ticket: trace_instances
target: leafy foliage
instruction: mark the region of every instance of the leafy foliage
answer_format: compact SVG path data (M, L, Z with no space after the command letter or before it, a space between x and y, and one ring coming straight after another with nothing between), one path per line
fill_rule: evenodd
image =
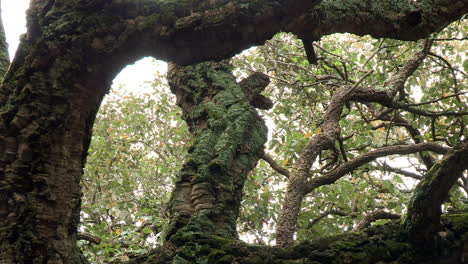
M144 94L128 93L121 87L113 91L106 99L101 108L97 118L87 164L82 181L84 194L82 208L82 225L80 230L85 233L89 233L101 239L101 243L95 246L84 241L82 246L92 262L98 263L115 256L125 256L144 252L150 247L161 243L163 230L166 224L165 213L165 206L172 188L172 181L180 168L190 140L187 127L180 117L180 111L175 106L174 98L169 92L163 80L166 76L162 75L151 84L153 92Z
M416 44L388 39L375 40L369 37L359 37L349 34L338 34L326 37L314 44L319 62L317 66L310 65L304 52L301 41L291 34L282 33L278 35L263 46L247 51L234 59L240 77L256 71L267 73L274 80L266 93L276 103L272 111L263 113L271 125L271 139L268 145L268 152L285 167L289 167L296 162L308 141L313 135L322 133L320 126L323 122L323 115L336 89L343 86L351 86L359 82L359 86L380 87L404 65L405 61L417 50ZM401 168L422 177L426 169L420 155L409 155L405 157L387 157L363 166L330 186L322 186L305 198L298 222L297 239L309 239L350 230L367 214L383 207L396 214L403 214L411 192L418 180L392 172L388 166ZM443 115L438 117L420 115L400 109L388 109L377 104L352 102L347 105L340 121L341 135L334 149L324 151L311 170L311 177L331 171L341 164L369 151L383 146L424 142L440 142L444 145L451 146L466 138L467 132L465 126L468 120L466 116ZM437 36L430 56L409 80L398 99L408 105L434 101L438 102L416 105L421 111L445 112L466 110L466 71L463 65L467 63L461 57L466 41L450 40L461 37L459 33L466 25L466 20L455 23ZM274 222L281 210L281 204L286 178L261 164L247 183L247 194L244 211L253 215L244 215L240 222L241 230L270 242L275 238L272 231L268 237L263 231L252 231L252 227L257 227ZM465 192L456 191L458 199L453 199L452 205L461 209L464 202L458 198L466 196L466 185L460 182ZM410 127L419 131L420 135L411 134ZM270 198L258 202L258 196ZM255 209L263 204L268 208ZM265 194L263 190L271 190L271 194ZM406 120L408 124L402 124L402 120ZM257 179L270 179L262 182ZM261 212L268 212L260 217ZM254 188L261 182L261 186Z

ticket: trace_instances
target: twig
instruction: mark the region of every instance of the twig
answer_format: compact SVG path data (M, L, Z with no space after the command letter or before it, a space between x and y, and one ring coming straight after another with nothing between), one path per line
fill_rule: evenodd
M308 222L307 229L313 228L312 227L324 218L328 216L329 215L343 216L348 216L349 214L340 210L336 209L330 209L323 212L320 214L310 222L309 223Z
M365 216L352 230L354 232L360 231L364 229L370 225L371 223L381 219L400 219L400 215L387 212L381 209L382 210L377 210L370 213Z
M77 235L77 240L84 240L97 245L101 243L101 238L98 237L89 233L81 232L80 231Z
M464 95L464 94L468 93L468 91L463 91L458 93L446 96L440 98L425 102L420 103L406 104L406 106L419 106L429 104L435 103L449 98L456 97L460 95Z
M265 153L264 153L262 157L262 159L268 163L272 169L281 174L289 178L290 174L290 172L285 168L278 164L272 157Z

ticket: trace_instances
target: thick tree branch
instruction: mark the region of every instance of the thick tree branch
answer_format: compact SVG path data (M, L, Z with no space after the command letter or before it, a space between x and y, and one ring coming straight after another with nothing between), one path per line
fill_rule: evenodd
M461 143L454 149L445 155L443 159L432 167L426 174L421 182L417 186L408 208L407 218L405 225L409 233L410 238L420 246L423 247L432 244L434 232L440 227L441 205L446 199L450 190L457 181L462 175L463 171L468 169L468 140Z
M424 151L431 151L440 154L445 154L448 150L438 144L434 143L419 143L421 144L407 145L401 145L384 147L371 151L345 163L340 166L334 170L322 176L317 177L310 180L309 181L305 189L305 193L309 193L319 187L324 185L328 185L333 183L345 175L351 172L357 168L378 158L386 156L400 154L400 155L411 154Z
M305 15L299 17L286 28L300 36L307 36L311 38L318 39L323 36L340 32L344 32L353 33L359 35L370 35L376 38L395 38L403 40L415 40L428 37L432 32L439 31L451 22L457 20L468 11L468 2L463 0L452 1L444 0L401 1L393 0L389 1L355 0L324 0L321 4ZM309 25L317 25L312 27Z
M224 0L206 1L144 1L124 0L102 1L88 0L79 2L81 9L86 5L88 10L98 10L101 15L122 19L126 22L123 28L119 28L121 36L128 39L129 49L164 60L174 62L181 65L208 60L218 60L228 58L241 51L254 45L261 45L276 33L284 30L285 26L299 15L303 14L318 4L320 0L251 0L229 1ZM115 42L109 43L105 39L101 39L102 47L106 50L111 46L115 46Z
M108 28L107 34L115 38L97 37L90 44L100 51L109 54L119 51L125 51L135 57L150 55L157 58L182 64L188 64L204 60L227 58L248 47L262 44L276 33L282 31L289 31L310 39L318 39L322 36L340 32L348 32L364 35L368 34L378 37L388 37L406 40L413 40L427 37L431 33L441 29L449 23L456 20L468 10L466 1L449 1L439 0L435 2L427 0L415 2L397 1L342 1L328 0L324 1L314 0L247 0L233 1L219 0L200 3L191 1L144 1L124 0L102 1L88 0L75 3L71 1L65 5L60 6L50 1L34 1L29 16L29 28L33 32L35 23L44 19L57 19L55 12L61 12L71 10L88 13L92 22L97 23L93 19L109 18L115 20L115 26ZM94 13L98 11L101 18L94 18ZM321 2L318 8L312 9Z
M404 85L409 77L417 70L423 61L426 57L430 50L433 42L432 40L426 40L423 44L421 51L417 52L411 59L407 61L403 67L387 82L383 83L385 87L390 87L389 93L389 97L393 98L396 94L398 92L404 89Z

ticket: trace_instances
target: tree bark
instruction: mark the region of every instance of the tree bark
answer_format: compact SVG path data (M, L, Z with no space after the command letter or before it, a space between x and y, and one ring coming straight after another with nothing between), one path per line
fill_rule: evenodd
M395 263L402 264L463 264L463 244L467 245L468 241L462 237L467 234L468 228L467 224L468 215L464 214L443 218L443 223L450 235L446 237L440 237L438 245L428 252L421 252L405 239L407 234L401 224L396 222L381 226L371 227L356 233L347 233L337 236L324 238L314 241L304 241L293 247L285 248L262 246L252 246L237 240L228 240L220 237L200 234L198 236L198 244L193 244L192 251L185 249L185 254L193 257L182 259L167 254L167 250L158 249L149 254L130 261L129 264L141 264L198 263L221 264L243 263L250 264L289 264L306 263L317 264L322 263L355 264ZM200 247L205 252L201 257L191 253L200 251Z
M377 1L367 0L363 1L355 0L323 0L317 7L294 20L285 30L296 34L300 37L304 36L310 39L318 40L323 36L339 32L346 33L351 33L362 36L366 35L370 35L375 38L394 38L404 40L415 40L425 38L431 34L431 32L439 31L447 25L450 17L456 16L460 17L468 11L468 3L463 0L450 1L444 0L400 1L396 0L384 1ZM312 27L309 25L317 25Z

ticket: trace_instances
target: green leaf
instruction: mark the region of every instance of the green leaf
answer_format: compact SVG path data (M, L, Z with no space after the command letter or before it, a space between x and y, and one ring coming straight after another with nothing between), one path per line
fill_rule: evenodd
M145 234L149 234L153 232L152 230L148 228L145 228L141 231Z

